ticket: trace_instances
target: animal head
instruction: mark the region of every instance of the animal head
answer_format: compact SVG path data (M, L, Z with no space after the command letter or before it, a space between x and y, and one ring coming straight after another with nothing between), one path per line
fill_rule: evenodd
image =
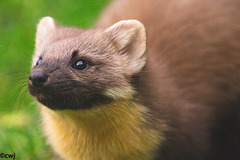
M55 110L68 109L80 109L92 107L105 103L108 103L116 99L129 98L134 94L134 90L130 84L132 76L140 72L144 67L146 60L146 34L143 24L135 20L125 20L118 22L111 26L106 28L97 28L88 30L84 30L72 27L64 27L59 25L50 17L45 17L40 20L37 28L35 52L32 63L32 72L29 77L29 91L39 102L48 107Z

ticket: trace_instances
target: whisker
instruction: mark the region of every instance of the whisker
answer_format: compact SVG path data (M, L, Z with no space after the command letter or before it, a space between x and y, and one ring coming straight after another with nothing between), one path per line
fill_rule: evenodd
M11 89L14 88L16 86L24 84L27 84L27 81L24 79L20 80L19 79L16 83L16 81L10 83L12 84L9 84L9 90L13 90Z
M20 78L9 80L11 82L15 82L21 80L27 80L29 78L23 77L21 78Z
M18 88L13 100L13 106L17 105L16 104L17 98L18 100L19 95L24 87L26 87L27 84L25 83L21 83L21 84Z
M40 106L39 108L38 106L37 112L35 112L33 116L34 118L32 123L30 127L29 126L30 131L33 130L34 127L40 119L40 113L42 109L42 106ZM36 104L37 105L36 101L34 105L33 103L34 108Z
M23 91L23 93L21 95L22 98L21 98L18 108L18 113L22 104L25 100L25 98L28 92L28 91L27 87L25 91ZM27 84L24 84L23 88L27 86Z

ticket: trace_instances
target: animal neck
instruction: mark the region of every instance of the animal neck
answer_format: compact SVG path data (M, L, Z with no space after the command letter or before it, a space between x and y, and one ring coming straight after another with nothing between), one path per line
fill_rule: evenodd
M43 119L50 119L55 124L49 124L49 121L46 121L46 125L53 125L49 128L55 129L55 133L61 133L61 137L77 137L75 140L75 148L80 149L74 154L78 154L81 157L92 157L87 159L99 159L99 157L103 157L103 159L133 159L130 157L137 157L140 159L149 159L153 156L153 152L161 140L162 136L160 134L153 126L148 118L148 109L127 99L122 99L107 105L94 108L87 110L75 110L53 111L45 107L43 108L43 112L47 113L45 116L43 113ZM61 141L69 142L69 139L60 139L52 141L51 137L55 138L60 136L54 136L49 133L48 137L52 144L57 141ZM60 147L59 153L65 150L74 152L72 148ZM72 152L65 156L68 160L70 155L74 155ZM61 145L55 144L54 148L58 148ZM70 147L73 144L63 145ZM87 153L92 153L91 155L87 155ZM121 157L120 155L124 155L126 157ZM146 148L143 152L142 148ZM56 132L57 129L60 132ZM83 144L89 144L87 145L81 145ZM96 157L92 156L96 155Z
M146 112L147 114L147 109L144 107L138 105L128 100L124 99L125 100L119 100L107 105L103 106L101 106L87 110L76 110L78 111L70 110L60 111L57 113L66 118L65 119L65 120L72 124L73 124L77 127L78 127L90 130L92 129L96 130L109 129L115 129L120 127L121 126L126 126L129 124L134 125L132 126L138 125L145 122Z

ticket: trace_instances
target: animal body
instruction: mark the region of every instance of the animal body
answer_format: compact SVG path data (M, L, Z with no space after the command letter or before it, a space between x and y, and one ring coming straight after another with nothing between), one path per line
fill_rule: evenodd
M43 18L38 25L37 30L35 53L33 59L32 72L29 77L29 91L39 102L42 114L43 127L49 143L57 155L66 160L202 160L240 160L240 154L240 15L240 1L235 0L117 0L109 5L93 29L85 30L73 27L64 27L59 25L50 17Z

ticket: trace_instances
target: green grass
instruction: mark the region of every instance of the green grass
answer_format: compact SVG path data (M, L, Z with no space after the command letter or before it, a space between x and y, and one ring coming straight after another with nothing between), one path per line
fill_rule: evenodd
M27 79L30 72L31 59L33 54L36 26L40 19L45 16L51 16L60 24L67 26L75 26L83 28L88 28L92 26L98 17L101 11L110 0L38 0L34 1L24 0L2 0L0 3L0 153L15 153L17 159L31 160L54 159L50 147L46 145L46 141L41 128L41 117L35 101L29 94L27 91Z

